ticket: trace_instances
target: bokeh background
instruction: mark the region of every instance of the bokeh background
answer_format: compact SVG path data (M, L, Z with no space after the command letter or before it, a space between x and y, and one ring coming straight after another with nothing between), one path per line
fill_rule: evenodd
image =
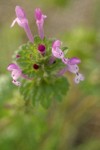
M100 0L33 0L0 0L0 150L63 150L100 150ZM39 6L48 17L45 21L45 35L48 37L55 37L63 42L63 44L68 46L69 50L68 57L74 56L78 57L83 61L80 65L80 71L85 75L85 81L80 83L79 85L75 85L73 81L73 75L69 73L65 73L68 79L70 84L70 88L67 94L61 103L53 102L49 109L45 109L40 106L39 105L26 111L22 98L19 93L18 88L11 84L9 74L6 69L8 64L11 63L12 55L17 48L23 43L27 42L27 38L22 28L17 25L11 29L10 26L15 16L14 10L16 5L22 6L25 10L27 14L32 32L37 35L37 30L34 18L34 9Z

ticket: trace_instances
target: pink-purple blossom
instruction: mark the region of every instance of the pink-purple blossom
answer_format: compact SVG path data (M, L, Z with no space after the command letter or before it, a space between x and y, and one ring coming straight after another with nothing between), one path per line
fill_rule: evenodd
M63 52L60 48L62 43L60 42L62 41L57 40L53 42L52 49L52 55L56 58L62 59L64 57L64 53Z
M22 71L18 65L13 63L11 64L7 67L7 70L11 72L11 76L13 80L12 79L12 83L16 85L16 86L20 86L22 84L17 80L21 77L29 80L32 80L32 78L30 78L26 75L22 73Z
M75 83L77 83L78 85L79 82L84 80L84 76L83 75L79 73L79 68L77 64L78 64L82 61L81 60L75 57L71 58L70 59L68 58L62 58L62 62L67 66L63 69L62 69L58 72L58 76L59 76L63 75L66 71L68 71L76 75L74 79Z
M34 40L33 36L30 29L27 18L26 19L26 15L24 11L20 6L16 6L15 10L16 14L16 17L12 23L11 26L12 28L14 26L17 21L18 25L22 27L25 31L27 35L30 42L33 42Z
M45 18L47 18L47 16L43 14L40 8L36 8L35 11L35 15L36 23L38 28L38 32L41 39L45 38L44 37L44 31L43 27Z
M18 81L17 80L20 76L21 78L22 72L18 65L17 65L13 63L11 64L7 67L7 70L11 72L11 76L13 80L12 81L16 86L20 86L22 84Z

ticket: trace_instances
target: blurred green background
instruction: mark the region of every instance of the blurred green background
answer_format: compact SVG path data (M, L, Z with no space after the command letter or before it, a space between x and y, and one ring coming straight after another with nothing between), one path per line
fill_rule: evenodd
M0 0L0 150L100 150L100 0L34 0L27 0L29 1L21 0ZM19 94L18 88L13 85L9 79L9 74L6 69L8 64L11 63L12 55L19 45L26 42L27 38L22 28L17 25L11 29L10 25L15 17L15 13L14 10L16 5L22 6L25 10L27 14L32 32L37 35L37 30L33 14L36 7L40 7L43 11L48 17L45 22L44 29L45 27L45 35L49 37L55 37L63 41L63 45L67 45L69 49L68 57L72 57L74 56L78 57L83 61L80 65L80 71L85 75L85 81L80 83L79 85L75 85L73 81L73 75L69 73L65 73L70 83L70 89L67 95L61 103L53 102L49 109L45 109L38 105L34 108L30 108L30 111L24 106L22 98Z

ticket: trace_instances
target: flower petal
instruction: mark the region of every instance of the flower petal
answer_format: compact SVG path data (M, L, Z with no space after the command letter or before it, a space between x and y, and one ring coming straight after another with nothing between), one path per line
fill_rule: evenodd
M74 80L77 85L80 81L80 80L77 75L76 75L74 79Z
M21 75L21 70L17 69L13 69L12 73L11 74L11 75L13 79L13 80L17 80Z
M17 18L15 18L12 23L11 26L11 28L14 26L17 21Z
M83 75L79 73L79 75L78 75L81 81L85 80L84 79L84 76Z
M26 15L23 9L24 8L19 7L21 6L16 6L15 10L17 18L19 18L21 20L26 18Z
M75 57L71 58L70 58L68 62L70 65L74 65L80 63L82 61L78 58Z
M8 71L11 71L15 69L19 69L19 68L16 64L12 63L13 64L9 64L7 68Z
M79 71L79 67L75 64L76 65L68 65L68 70L73 73L75 74Z
M62 43L60 40L55 40L57 41L54 41L52 46L55 50L57 48L55 47L60 47Z
M53 42L52 47L52 53L54 57L62 59L64 57L64 53L63 52L60 48L61 44L61 41L57 40Z
M41 20L42 16L42 13L40 8L36 8L35 11L35 19L37 20Z
M15 10L17 18L12 22L11 26L12 28L17 21L18 25L22 27L22 29L23 27L27 35L29 40L31 41L29 42L33 42L34 40L33 36L30 29L27 18L26 19L26 15L24 11L20 6L16 6Z
M62 50L57 47L56 49L52 49L52 53L54 57L55 56L57 58L61 58L61 60L64 56L64 52L63 54Z
M68 58L64 58L63 56L62 61L63 63L67 65L69 61L69 59Z
M17 86L21 86L21 83L18 81L14 80L11 82Z
M35 11L35 15L36 23L38 28L38 32L41 39L45 38L44 37L44 31L43 27L44 21L47 16L43 14L40 8L36 8Z
M82 74L78 73L77 73L74 80L76 84L77 83L78 85L79 82L84 80L84 76Z

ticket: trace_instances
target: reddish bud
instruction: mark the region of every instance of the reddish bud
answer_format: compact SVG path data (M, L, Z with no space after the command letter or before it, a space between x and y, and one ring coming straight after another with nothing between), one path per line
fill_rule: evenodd
M38 44L38 49L41 54L44 54L45 52L45 48L46 50L45 45L41 44L39 46Z
M37 70L39 67L36 63L35 65L34 63L33 68Z
M17 53L16 58L20 58L20 55L18 54Z

